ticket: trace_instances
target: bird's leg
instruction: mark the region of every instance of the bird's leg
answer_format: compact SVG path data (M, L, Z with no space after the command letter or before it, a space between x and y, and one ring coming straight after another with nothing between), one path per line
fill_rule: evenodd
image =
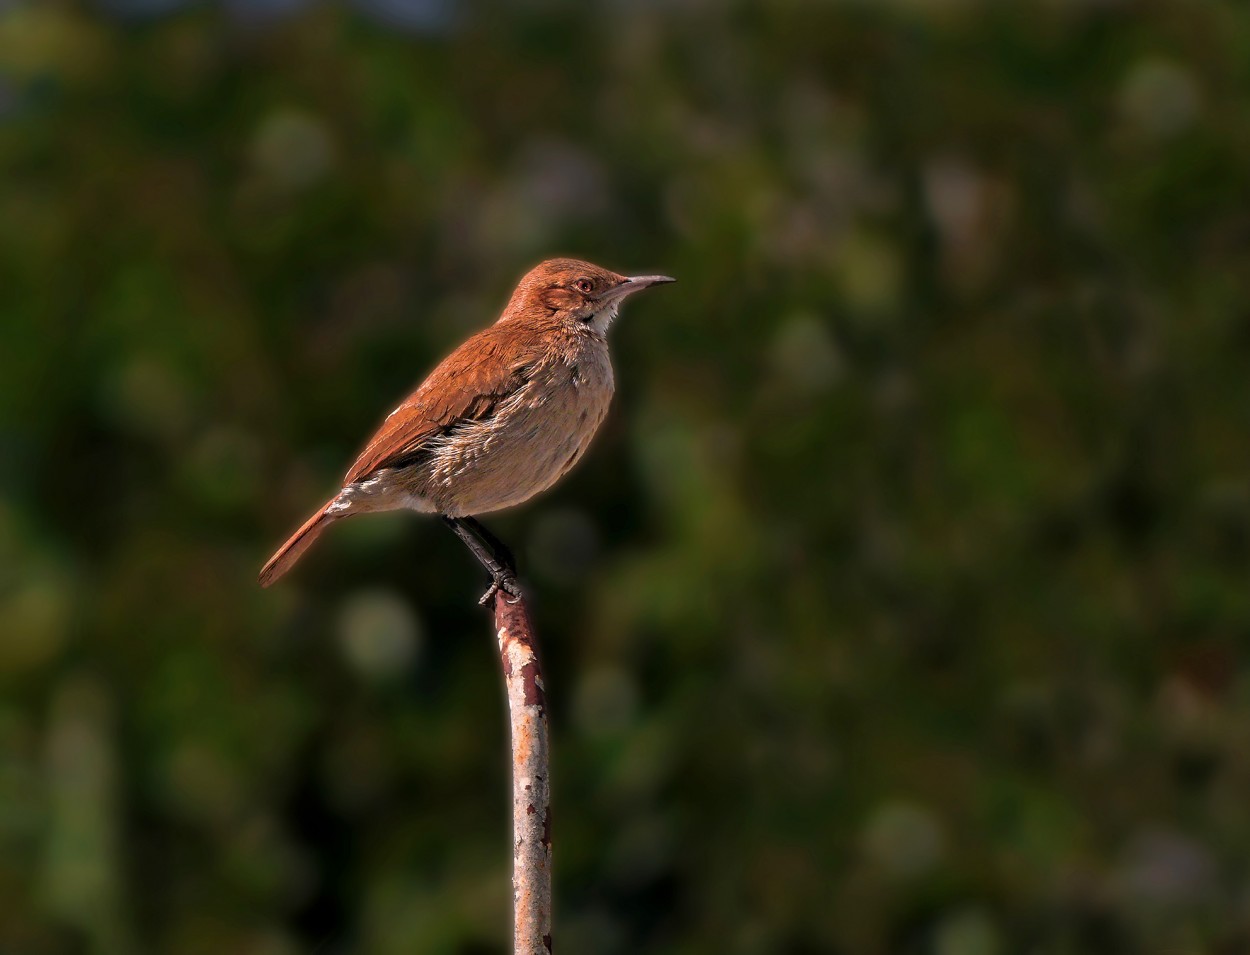
M496 590L501 589L515 600L522 595L517 579L517 562L510 548L479 521L470 515L459 519L464 526L489 548L491 558L499 565L503 566L504 576L500 577L491 569L493 579L492 587L481 599L482 605L488 605L492 599Z
M475 535L477 529L484 530L479 523L470 518L459 518L443 515L442 519L465 544L474 556L491 575L493 583L478 603L487 606L500 589L513 598L520 598L521 591L515 575L515 564L510 551L486 531L487 542ZM495 553L491 542L503 550L503 560Z
M517 564L511 549L479 521L475 517L467 516L460 519L482 541L490 548L495 558L515 577L517 573Z

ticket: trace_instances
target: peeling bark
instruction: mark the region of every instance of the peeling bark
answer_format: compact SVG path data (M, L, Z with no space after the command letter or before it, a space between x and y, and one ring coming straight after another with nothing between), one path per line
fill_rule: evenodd
M513 793L513 825L514 955L551 955L552 867L550 820L549 744L544 683L535 647L532 626L523 596L514 602L502 590L494 596L495 623L509 706Z

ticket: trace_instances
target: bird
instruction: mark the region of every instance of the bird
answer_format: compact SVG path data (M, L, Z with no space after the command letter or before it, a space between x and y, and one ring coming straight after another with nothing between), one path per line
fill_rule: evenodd
M499 591L516 600L521 595L512 553L476 517L515 506L550 488L580 460L605 417L615 388L607 334L624 300L640 290L676 281L665 275L626 276L578 259L556 258L539 263L522 277L496 322L468 338L450 354L386 417L348 470L339 490L302 524L262 567L258 582L266 588L283 576L332 523L360 514L404 509L439 516L491 575L491 585L480 601L486 606Z

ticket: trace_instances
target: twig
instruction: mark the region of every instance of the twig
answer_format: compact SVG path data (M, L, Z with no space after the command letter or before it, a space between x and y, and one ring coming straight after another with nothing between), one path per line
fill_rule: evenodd
M551 955L552 865L550 811L549 743L544 683L534 641L533 630L524 597L511 598L501 590L494 595L495 625L508 697L512 759L514 859L513 868L514 911L514 955Z

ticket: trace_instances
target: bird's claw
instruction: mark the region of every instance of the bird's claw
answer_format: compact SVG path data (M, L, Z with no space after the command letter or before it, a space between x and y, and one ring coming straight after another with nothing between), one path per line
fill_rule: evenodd
M479 600L479 605L486 607L491 605L496 594L501 591L511 598L510 603L516 603L522 597L522 591L514 576L507 574L500 574L495 576L489 588Z

